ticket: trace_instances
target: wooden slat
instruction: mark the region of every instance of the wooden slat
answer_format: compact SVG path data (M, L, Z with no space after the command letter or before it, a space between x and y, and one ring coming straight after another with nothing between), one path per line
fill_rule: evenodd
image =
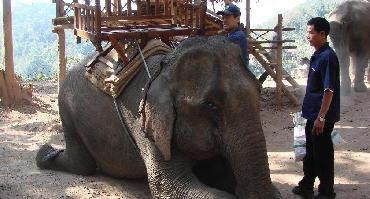
M68 25L72 24L74 27L74 16L70 16L66 17L60 17L52 19L52 23L54 26L63 25Z
M79 14L79 9L76 7L74 11L74 17L75 15L74 24L74 29L78 29L79 28L79 24L78 17L77 17Z
M283 72L282 67L282 42L278 42L277 45L276 59L277 65L275 66L276 76L276 81L275 79L276 85L276 102L279 108L282 104L282 95L281 97L282 88L283 84L282 79ZM281 14L278 15L277 35L277 39L278 41L282 41L282 21L283 19Z
M111 4L111 0L105 0L105 4L106 12L108 16L112 16Z
M158 16L160 12L160 7L159 0L155 0L155 14L154 12L155 16Z
M81 25L80 29L83 30L87 30L85 29L86 27L85 12L86 9L81 9L81 13L80 17L81 21Z
M86 15L85 18L86 21L85 22L86 30L91 31L90 28L90 10L85 10Z
M190 18L189 25L190 27L194 27L194 8L193 6L190 10Z
M128 11L127 16L131 16L132 14L132 9L131 0L127 0L127 13ZM123 13L119 14L121 17L122 14ZM122 7L121 5L121 9L122 11Z
M64 17L64 8L63 4L64 5L62 0L57 0L55 1L56 5L56 17Z
M297 46L284 46L281 48L286 49L297 49ZM270 49L270 50L274 49L274 50L278 48L276 47L266 46L268 47L262 47L265 49Z
M123 50L123 48L118 42L118 40L116 36L110 35L108 37L115 50L116 50L119 56L125 64L126 65L127 65L129 61Z
M274 31L274 29L265 29L257 28L255 29L250 29L251 32L258 31ZM283 28L283 31L293 31L296 29L294 28Z
M164 0L164 15L169 15L170 14L169 11L169 0Z
M255 53L253 49L250 49L254 56L274 80L276 80L276 75L274 71L269 65L263 58L260 54L256 53ZM282 86L283 93L284 92L294 105L299 105L297 98L288 90L284 84Z
M184 25L188 26L188 9L184 7L181 9L183 9L184 19Z
M103 21L110 21L127 20L154 20L152 21L159 20L165 20L170 19L173 17L169 15L168 16L164 15L160 15L155 17L151 16L119 16L101 17L102 22Z
M270 55L269 52L265 51L265 48L263 47L259 44L254 44L255 50L257 52L256 50L260 51L257 53L262 53L263 51L265 52L263 54L270 63L272 61L272 59ZM285 79L294 87L298 88L300 85L293 79L295 78L290 77ZM282 67L283 73L284 74L288 74L288 72L283 68ZM251 42L254 40L251 38L249 38L249 41ZM275 65L271 63L269 64L271 65Z
M123 38L128 39L147 38L149 39L166 37L179 36L190 36L195 34L196 32L192 29L182 28L184 29L172 29L160 31L149 31L131 32L127 32L129 31L123 32L102 32L102 39L105 40L109 41L109 36L113 34L117 39Z
M177 18L177 25L178 23L181 27L182 23L182 20L183 16L182 18L183 12L182 7L178 6L180 7L177 7L178 11Z
M78 10L77 20L78 22L78 29L82 29L84 27L81 26L82 22L82 18L81 17L82 13L82 9L80 7Z
M146 0L146 15L150 15L150 0Z
M82 4L75 3L74 6L75 8L84 9L90 9L90 10L94 9L94 6L93 6Z
M140 16L142 11L141 9L142 9L141 5L142 7L142 3L141 0L136 0L137 4L137 16Z
M96 38L98 41L96 42L100 42L101 32L101 13L100 0L96 0L95 5L95 23L94 21L95 28L95 32Z
M263 44L267 43L269 44L276 43L274 44L282 43L295 42L295 40L267 40L265 41L251 41L251 44L256 44L254 43Z
M203 2L199 5L201 5L200 12L200 28L199 26L201 34L204 34L205 30L206 13L206 8L207 10L205 3Z
M195 10L196 14L196 28L200 28L200 9L198 5L195 9L197 10Z

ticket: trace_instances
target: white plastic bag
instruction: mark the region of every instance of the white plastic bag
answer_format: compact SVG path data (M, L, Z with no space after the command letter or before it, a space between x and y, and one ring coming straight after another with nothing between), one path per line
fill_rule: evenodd
M305 127L307 120L302 117L302 113L301 112L297 112L297 113L292 114L294 126L294 138L293 145L294 155L294 159L297 163L299 161L303 161L304 158L306 154L306 144L305 131ZM342 144L347 143L346 142L341 136L338 131L334 130L333 130L331 134L331 138L334 146L335 148Z
M297 112L297 113L292 114L293 118L294 128L294 138L293 143L294 159L296 162L301 161L303 161L304 156L305 158L306 150L306 144L305 131L306 119L303 118L301 112Z
M341 136L339 132L335 130L333 130L331 134L331 138L334 146L335 148L338 147L338 146L343 144L347 142L341 137Z

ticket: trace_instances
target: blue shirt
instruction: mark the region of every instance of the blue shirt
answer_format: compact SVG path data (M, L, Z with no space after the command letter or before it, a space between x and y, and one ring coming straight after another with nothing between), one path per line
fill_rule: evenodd
M247 55L247 41L246 36L244 31L242 31L239 27L227 35L228 39L234 43L239 45L241 49L241 52L242 58L246 67L248 68L249 63Z
M318 116L321 107L324 91L329 90L333 93L333 97L328 111L325 117L326 121L333 123L339 121L340 117L340 91L339 68L339 62L336 54L332 48L331 48L327 42L322 47L315 52L311 58L310 63L310 67L308 76L306 92L303 103L302 110L302 116L309 120L315 120Z

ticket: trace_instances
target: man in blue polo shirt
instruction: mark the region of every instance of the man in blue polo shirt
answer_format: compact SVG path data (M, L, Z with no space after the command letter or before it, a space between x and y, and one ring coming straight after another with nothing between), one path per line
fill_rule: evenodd
M247 54L247 39L244 31L241 30L240 25L240 19L241 13L239 7L233 4L229 4L229 5L225 7L225 10L217 12L218 15L222 15L223 23L223 27L226 33L229 40L239 45L241 49L241 52L242 58L247 69L249 64L249 60Z
M318 189L319 194L315 198L319 199L328 198L335 198L336 195L333 188L334 182L334 153L333 144L331 138L331 134L335 123L339 121L340 117L340 93L339 70L339 62L336 54L327 42L327 37L330 31L330 26L328 21L320 17L309 20L307 24L308 40L311 46L315 48L315 52L311 58L306 91L302 108L302 116L308 120L305 128L306 140L306 155L303 161L303 167L304 177L292 191L296 194L303 196L306 198L312 198L313 194L313 189L315 178L318 177L320 181Z

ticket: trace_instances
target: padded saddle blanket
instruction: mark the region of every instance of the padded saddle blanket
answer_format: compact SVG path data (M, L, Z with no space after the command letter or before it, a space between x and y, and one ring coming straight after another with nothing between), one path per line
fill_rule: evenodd
M105 56L96 56L90 62L91 63L96 63L91 66L87 67L86 71L85 76L93 85L114 98L118 97L131 80L135 77L142 67L144 67L143 60L139 52L131 61L118 72L116 72L122 63L118 63L118 56L116 51L113 48L110 53ZM166 54L172 51L172 49L160 40L150 40L147 44L142 51L143 55L145 59L153 55Z

